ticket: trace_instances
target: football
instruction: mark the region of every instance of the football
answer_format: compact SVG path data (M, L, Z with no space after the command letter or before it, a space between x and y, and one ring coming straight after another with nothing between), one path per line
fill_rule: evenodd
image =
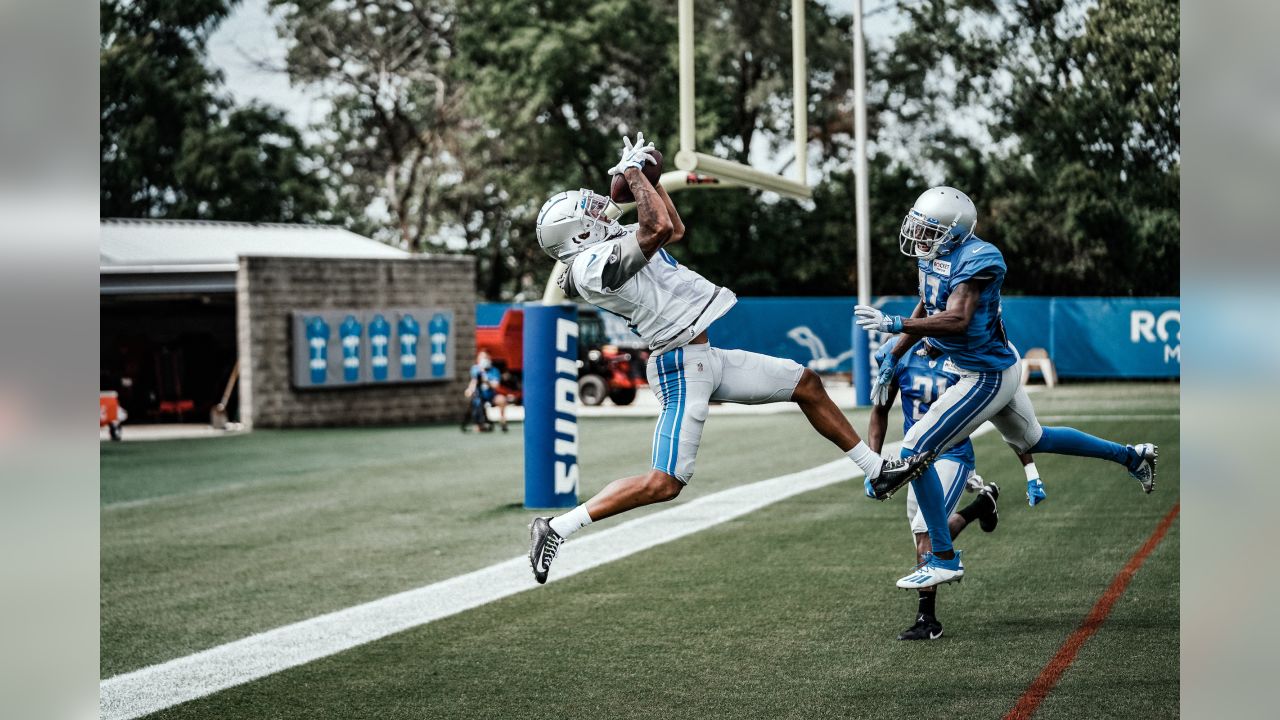
M613 175L610 191L610 196L613 201L620 204L634 202L634 196L625 177L621 174ZM643 174L656 189L663 171L663 157L659 150L654 149L649 152L654 159L654 163L647 163L642 170Z

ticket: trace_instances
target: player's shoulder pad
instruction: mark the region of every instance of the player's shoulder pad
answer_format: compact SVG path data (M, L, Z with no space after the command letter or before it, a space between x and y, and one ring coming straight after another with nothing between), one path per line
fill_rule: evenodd
M571 286L580 296L590 292L613 292L620 288L644 267L648 262L639 246L635 234L626 234L616 239L603 242L586 249L574 257L567 273L567 282L562 285L568 294Z
M975 236L961 245L953 253L951 277L953 282L962 282L969 279L993 279L1004 275L1007 267L1001 251L994 245L980 239Z
M611 292L618 290L643 269L650 262L640 247L636 233L633 230L606 244L611 246L600 271L601 289Z
M571 263L567 269L568 282L579 291L586 290L598 290L602 289L601 278L601 272L606 260L615 246L615 241L606 241L587 248L573 257Z

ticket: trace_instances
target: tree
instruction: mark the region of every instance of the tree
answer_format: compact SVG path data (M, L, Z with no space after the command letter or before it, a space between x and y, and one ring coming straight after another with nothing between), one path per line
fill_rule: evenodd
M467 108L477 124L469 134L469 151L460 157L460 181L446 196L446 203L466 212L454 215L475 251L483 253L481 287L489 298L517 291L538 295L552 266L538 248L533 232L538 208L555 191L586 186L605 193L608 181L606 170L612 164L622 133L642 130L665 148L676 133L674 59L671 55L674 23L661 6L635 0L607 0L582 7L561 3L531 3L512 0L477 0L462 7L459 22L460 71L467 82Z
M930 0L903 8L908 22L885 68L908 89L908 134L921 139L913 153L921 167L936 165L945 181L969 191L979 206L980 234L1003 248L1010 267L1009 290L1042 294L1174 294L1178 292L1179 123L1178 6L1168 0L1048 0L1030 3L995 2L991 0ZM952 118L966 115L979 131L961 137Z
M229 100L218 94L221 76L203 65L204 48L210 34L229 12L229 0L198 0L176 3L159 0L104 0L101 4L100 212L103 216L200 218L251 221L302 221L321 216L325 204L322 181L312 172L310 155L300 135L278 110L258 105L233 109Z
M434 206L455 172L461 129L468 123L462 107L463 91L455 73L456 9L451 1L403 2L392 0L271 0L270 6L282 12L281 34L288 40L287 71L294 82L326 89L332 106L324 131L326 163L335 176L340 211L349 218L347 222L411 250L442 249L431 242L432 225L441 219ZM389 216L389 233L368 220L371 209Z
M678 114L675 0L599 0L584 6L535 0L273 1L285 13L281 31L291 44L288 67L295 80L326 89L334 110L326 126L325 159L346 224L411 248L470 253L478 258L479 288L487 298L539 293L551 266L533 240L536 211L552 192L585 186L604 191L620 135L642 130L672 157ZM879 292L914 292L915 271L898 253L898 223L930 179L966 188L979 204L981 234L1007 249L1012 292L1176 293L1178 138L1177 15L1168 0L1039 0L917 0L897 4L905 30L869 59L873 273ZM677 197L690 232L679 258L744 294L850 294L854 290L850 22L811 0L808 8L810 159L821 169L813 200L801 203L747 190L692 192ZM790 3L777 0L723 0L697 4L698 146L739 161L758 156L762 144L780 165L790 140Z

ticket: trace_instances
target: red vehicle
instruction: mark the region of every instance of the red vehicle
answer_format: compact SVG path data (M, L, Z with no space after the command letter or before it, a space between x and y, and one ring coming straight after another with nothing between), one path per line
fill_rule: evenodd
M638 388L646 384L642 367L643 360L634 350L624 349L609 343L602 320L595 308L586 306L579 309L579 398L585 405L600 405L606 397L618 405L628 405L634 401ZM506 310L499 325L495 327L477 327L477 349L486 351L498 369L517 378L521 376L523 365L523 311L516 306Z
M122 425L128 415L120 405L117 391L100 391L100 427L108 428L110 439L119 442L122 438Z

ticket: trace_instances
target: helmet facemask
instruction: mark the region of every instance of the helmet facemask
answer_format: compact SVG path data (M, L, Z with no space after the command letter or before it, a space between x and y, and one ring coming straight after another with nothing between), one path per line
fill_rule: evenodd
M612 218L611 209L615 207L610 197L600 195L589 189L584 188L579 190L579 199L573 213L574 217L579 220L582 230L572 241L579 251L604 240L610 236L610 232L617 224Z
M900 250L905 255L922 259L932 259L948 253L957 245L973 234L973 228L966 229L958 226L959 221L958 217L949 224L945 224L937 219L927 217L913 207L905 217L900 230Z

